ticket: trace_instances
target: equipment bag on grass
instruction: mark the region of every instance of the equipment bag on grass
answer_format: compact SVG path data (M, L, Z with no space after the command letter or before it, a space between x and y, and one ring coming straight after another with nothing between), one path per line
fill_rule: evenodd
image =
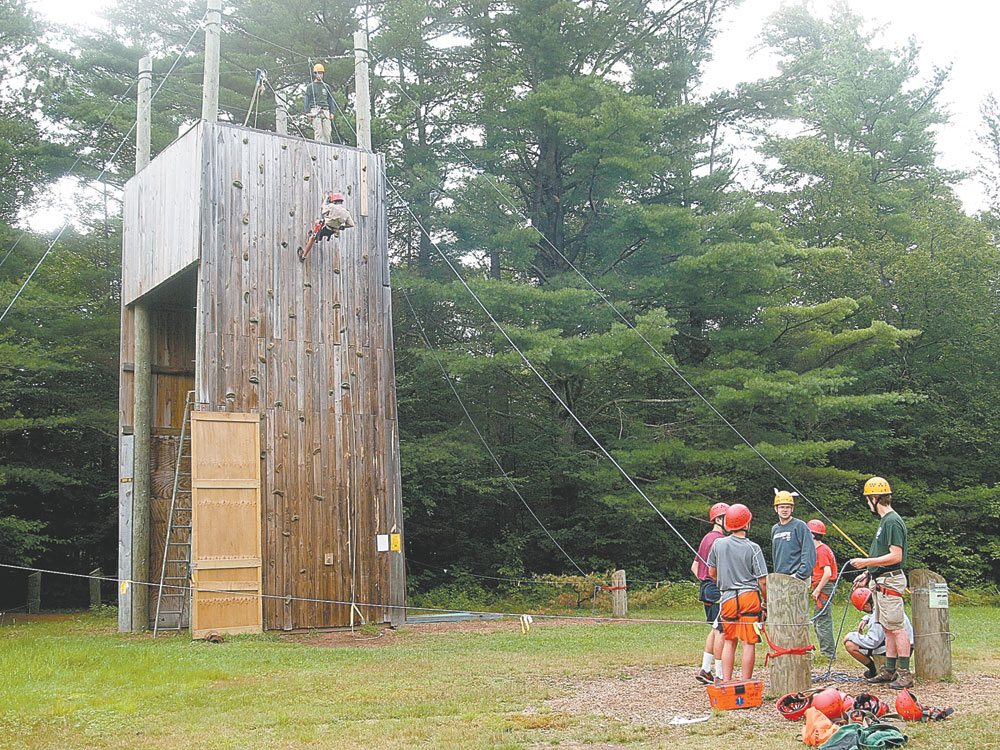
M804 744L814 747L826 746L823 744L836 732L837 728L832 721L816 708L810 707L805 711L805 724L802 730L801 740Z
M885 748L896 748L905 745L908 741L908 736L903 734L899 729L892 725L883 723L878 723L862 729L861 733L860 748L864 750L881 750Z

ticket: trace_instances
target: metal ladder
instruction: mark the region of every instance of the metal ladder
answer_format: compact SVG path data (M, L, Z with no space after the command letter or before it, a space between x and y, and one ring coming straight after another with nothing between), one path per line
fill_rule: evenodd
M189 462L187 489L181 489L182 466L185 459L191 460L189 425L195 391L188 391L186 398L175 467L170 509L168 516L155 615L153 623L153 637L161 630L181 631L184 627L184 614L190 611L191 594L190 587L190 574L192 543L192 503ZM173 575L168 575L168 566L172 566ZM161 619L170 623L162 626Z

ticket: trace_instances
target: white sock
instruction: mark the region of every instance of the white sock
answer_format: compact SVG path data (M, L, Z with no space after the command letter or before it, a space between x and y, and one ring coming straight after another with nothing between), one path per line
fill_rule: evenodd
M721 679L723 674L722 660L715 660L715 671L716 675Z
M704 652L703 655L701 670L707 672L711 670L713 659L713 654L709 652Z

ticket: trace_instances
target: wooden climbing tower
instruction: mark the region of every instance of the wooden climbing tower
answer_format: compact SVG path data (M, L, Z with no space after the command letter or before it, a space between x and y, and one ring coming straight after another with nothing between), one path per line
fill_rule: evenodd
M405 585L383 157L366 151L203 120L157 156L126 184L122 275L120 577L136 582L158 580L185 397L193 389L196 411L243 415L234 420L200 420L192 448L193 512L194 576L215 582L194 613L202 624L251 612L250 600L261 600L262 628L283 630L402 621ZM304 265L296 256L328 190L341 190L358 226L316 247ZM156 594L135 583L121 587L120 630L144 630L154 613Z

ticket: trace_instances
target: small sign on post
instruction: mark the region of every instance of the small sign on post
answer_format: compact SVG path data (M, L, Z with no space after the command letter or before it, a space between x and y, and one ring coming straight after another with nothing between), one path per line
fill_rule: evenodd
M949 609L949 597L948 586L946 582L936 582L930 584L928 592L929 608L934 609Z

